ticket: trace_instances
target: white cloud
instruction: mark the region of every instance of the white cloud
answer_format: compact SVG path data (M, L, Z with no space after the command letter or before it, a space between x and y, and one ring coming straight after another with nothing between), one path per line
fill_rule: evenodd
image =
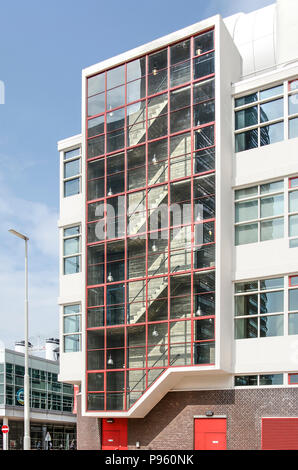
M0 218L1 222L0 241L0 318L1 322L0 337L7 347L12 347L15 340L23 339L24 335L24 243L7 232L10 227L26 234L30 238L29 245L29 337L35 337L39 336L44 337L58 336L58 308L57 304L58 290L58 237L57 224L58 214L56 210L45 204L16 197L12 194L6 182L13 169L13 164L1 168L2 172L0 176Z

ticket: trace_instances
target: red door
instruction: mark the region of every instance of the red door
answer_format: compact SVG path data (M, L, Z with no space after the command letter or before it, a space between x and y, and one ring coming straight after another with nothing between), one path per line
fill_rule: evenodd
M195 418L195 450L226 450L226 418Z
M298 450L298 418L294 417L292 418L262 418L262 450Z
M102 421L102 450L127 450L127 419L118 419L114 418L112 419L108 419L104 418Z

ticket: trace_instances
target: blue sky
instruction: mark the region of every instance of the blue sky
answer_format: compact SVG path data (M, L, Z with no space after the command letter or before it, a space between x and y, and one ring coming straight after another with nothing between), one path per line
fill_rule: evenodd
M30 337L36 345L38 336L44 338L58 334L58 247L57 236L58 200L58 157L56 146L58 140L80 132L81 90L81 69L218 13L225 17L240 11L247 12L272 4L273 0L187 0L183 2L176 0L151 0L148 4L135 0L106 2L98 0L54 0L50 2L13 0L9 2L1 2L0 15L0 78L5 84L5 104L0 106L0 295L0 339L10 348L16 340L23 339L23 283L23 243L6 232L11 226L28 234L30 241Z

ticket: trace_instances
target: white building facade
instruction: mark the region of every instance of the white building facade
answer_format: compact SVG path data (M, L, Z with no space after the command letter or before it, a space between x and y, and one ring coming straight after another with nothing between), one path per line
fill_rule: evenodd
M240 13L224 20L218 15L83 70L82 77L82 134L59 142L61 189L59 229L60 235L60 381L80 385L78 425L78 449L257 449L298 448L298 53L298 7L294 0L278 0L275 4L248 14ZM184 216L177 222L175 209Z

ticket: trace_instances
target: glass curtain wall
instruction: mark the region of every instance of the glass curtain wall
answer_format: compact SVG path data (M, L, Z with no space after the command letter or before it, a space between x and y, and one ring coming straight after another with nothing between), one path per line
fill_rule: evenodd
M215 105L214 30L194 36L150 54L88 78L86 103L87 167L87 410L128 410L159 376L169 367L215 364Z

